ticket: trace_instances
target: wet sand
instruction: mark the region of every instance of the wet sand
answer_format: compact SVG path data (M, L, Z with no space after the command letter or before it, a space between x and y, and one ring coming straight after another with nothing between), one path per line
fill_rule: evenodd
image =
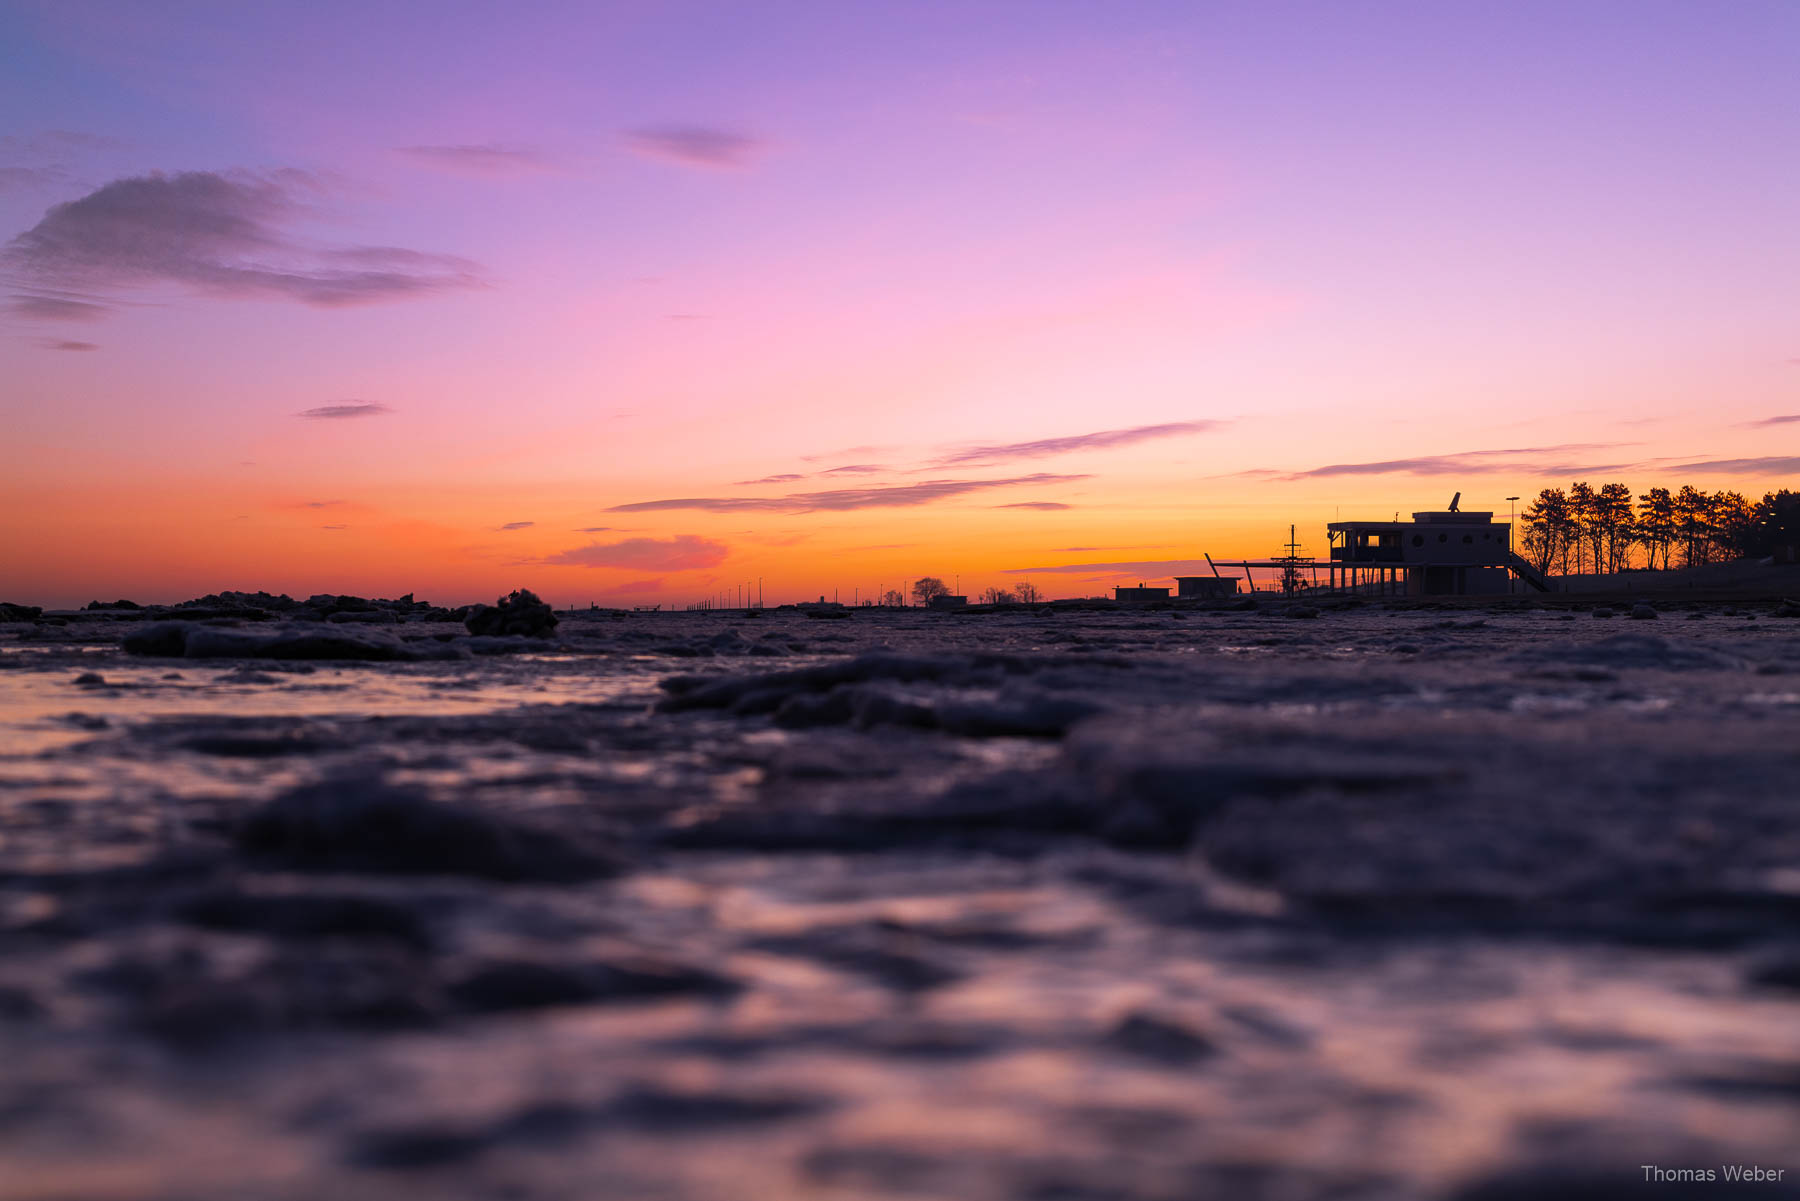
M1275 602L1254 610L987 614L575 614L549 640L470 639L459 625L423 620L363 629L203 624L120 647L151 624L97 615L0 625L0 1198L1003 1198L1007 1200L1800 1196L1800 623L1764 606L1664 606L1651 621L1542 608L1340 608L1301 618ZM1640 1164L1687 1169L1743 1162L1786 1171L1780 1183L1646 1184ZM317 636L361 641L372 661L274 657Z

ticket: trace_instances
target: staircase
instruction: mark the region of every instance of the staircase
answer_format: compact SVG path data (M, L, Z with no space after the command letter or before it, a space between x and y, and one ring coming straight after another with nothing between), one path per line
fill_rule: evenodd
M1538 592L1548 592L1552 590L1550 581L1526 560L1517 554L1509 551L1507 557L1506 566Z

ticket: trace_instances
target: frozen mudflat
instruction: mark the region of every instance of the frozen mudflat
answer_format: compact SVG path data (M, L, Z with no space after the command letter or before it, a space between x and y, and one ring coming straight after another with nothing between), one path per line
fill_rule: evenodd
M1645 1184L1640 1165L1785 1168L1781 1183L1716 1185L1718 1196L1796 1196L1800 1183L1800 625L1768 607L1663 608L1653 622L1549 608L1331 610L1304 620L1271 603L1256 611L856 616L576 614L547 639L477 638L428 617L379 626L136 622L100 616L0 624L0 1198L289 1201L391 1198L942 1198L1088 1201L1706 1196L1691 1186Z

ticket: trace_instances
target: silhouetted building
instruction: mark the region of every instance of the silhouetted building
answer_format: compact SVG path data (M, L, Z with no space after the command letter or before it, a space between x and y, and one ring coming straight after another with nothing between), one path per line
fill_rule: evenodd
M1542 590L1544 578L1511 550L1511 523L1494 523L1491 512L1459 512L1453 499L1450 510L1414 512L1412 521L1353 521L1328 523L1330 549L1329 576L1333 587L1375 586L1411 596L1504 594L1509 590L1509 570Z
M1115 587L1115 599L1120 602L1131 603L1142 603L1170 599L1170 589L1165 587L1149 587L1141 584L1135 587L1121 586Z
M1181 599L1211 599L1235 596L1238 590L1238 581L1233 577L1210 576L1198 576L1174 577L1177 585L1176 596Z
M946 595L934 596L929 602L929 608L936 610L954 609L967 606L969 598L965 595Z

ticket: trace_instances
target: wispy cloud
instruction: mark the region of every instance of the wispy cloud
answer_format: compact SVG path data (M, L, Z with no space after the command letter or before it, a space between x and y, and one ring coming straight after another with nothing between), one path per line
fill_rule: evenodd
M1389 474L1435 475L1504 473L1523 475L1546 476L1615 470L1628 465L1621 463L1594 464L1572 461L1562 456L1612 449L1629 444L1615 443L1575 443L1550 446L1477 451L1370 462L1334 464L1299 472L1277 473L1262 469L1240 473L1249 476L1275 475L1286 480Z
M57 351L72 352L80 352L93 351L99 349L99 344L91 342L74 340L50 339L43 339L38 343L43 348Z
M1778 415L1756 421L1743 423L1752 427L1761 427L1781 425L1795 423L1800 423L1800 414L1789 414L1787 415Z
M720 498L682 498L641 502L610 507L613 512L638 512L690 509L721 513L740 512L767 512L796 513L923 505L969 493L999 488L1067 483L1090 478L1084 475L1060 475L1039 473L1027 476L992 480L936 480L913 484L799 493L778 497Z
M1204 560L1163 560L1148 561L1069 564L1007 569L1004 574L1087 574L1099 576L1128 576L1145 579L1160 579L1179 574L1192 574L1210 571Z
M880 473L892 470L884 465L874 464L849 464L824 470L815 474L822 476L859 475Z
M947 452L935 462L940 467L983 464L1012 459L1045 457L1083 451L1110 449L1154 440L1217 431L1229 423L1210 420L1195 420L1102 431L1016 443L973 446Z
M1070 509L1074 506L1060 502L1051 502L1038 501L1034 502L1017 502L1001 505L995 507L1006 509L1021 509L1045 511L1060 511Z
M308 419L327 419L332 420L362 418L395 412L392 408L384 404L376 402L358 402L353 401L320 406L298 412L296 416Z
M414 164L436 170L465 175L492 177L545 172L553 168L550 160L532 149L491 144L461 144L457 145L419 145L397 148L396 152Z
M69 179L68 172L56 167L0 166L0 193L44 187L62 183Z
M802 474L786 473L763 477L759 479L738 481L734 481L734 486L755 486L796 482L806 477Z
M619 529L619 527L597 526L599 527L583 527L577 528L574 532L588 533L611 532Z
M35 285L107 290L174 282L212 296L286 298L322 308L391 300L479 284L475 266L464 259L394 247L321 247L301 239L294 230L312 212L305 201L323 192L317 180L303 172L284 170L265 173L213 172L156 173L116 180L78 199L53 206L35 226L12 239L0 254L0 267Z
M1731 474L1756 475L1800 474L1800 457L1759 457L1751 458L1706 460L1674 465L1667 470L1691 472L1702 474Z
M544 564L643 570L678 571L703 569L717 566L728 557L729 548L723 543L696 535L678 535L667 539L636 538L605 544L594 544L557 553L542 560Z
M110 311L108 306L90 301L71 299L66 297L36 294L15 294L9 297L7 310L14 315L29 320L79 322L99 320Z
M626 145L637 154L690 166L717 169L732 169L746 167L763 145L760 140L745 134L718 127L695 125L664 125L634 129L625 135Z
M515 531L530 528L535 525L535 521L515 521L504 524L497 528L500 532Z

